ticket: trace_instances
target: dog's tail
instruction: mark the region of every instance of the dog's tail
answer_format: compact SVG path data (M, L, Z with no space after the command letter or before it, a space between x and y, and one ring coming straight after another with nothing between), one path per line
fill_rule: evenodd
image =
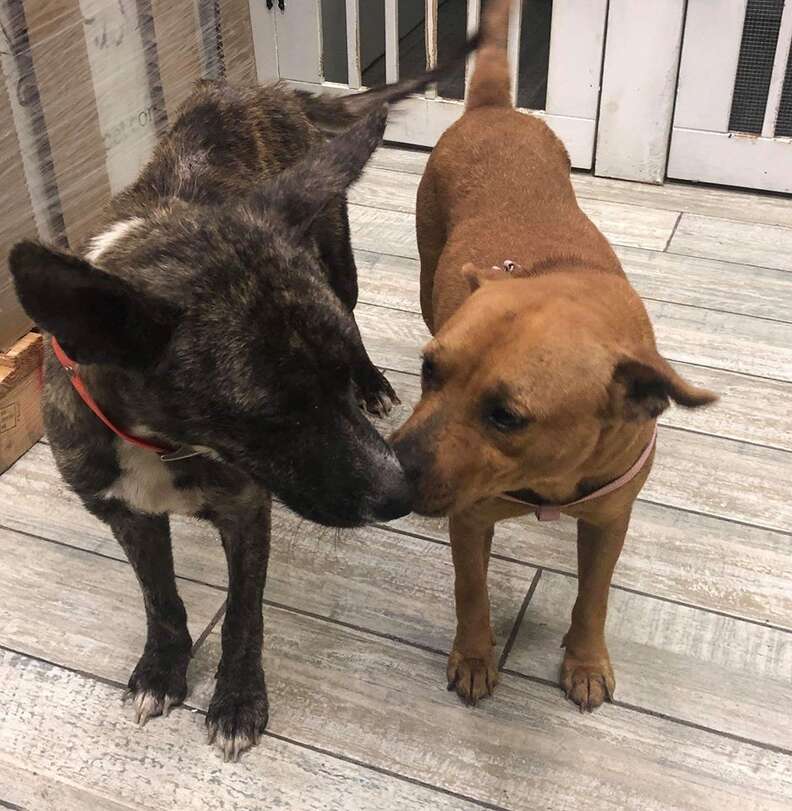
M512 0L490 0L484 8L479 35L481 40L467 94L466 105L468 110L486 106L512 107L509 66L507 51L509 14Z
M450 58L434 68L416 77L369 89L363 92L341 96L316 95L303 91L298 91L305 113L312 122L324 132L329 135L337 134L384 104L389 106L413 94L421 91L431 84L436 82L464 63L468 55L479 46L479 34L475 34Z

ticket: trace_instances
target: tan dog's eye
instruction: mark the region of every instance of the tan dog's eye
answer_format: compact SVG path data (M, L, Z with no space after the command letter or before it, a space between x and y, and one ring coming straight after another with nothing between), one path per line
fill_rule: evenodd
M436 365L432 359L424 356L422 364L422 371L421 373L423 386L429 388L437 386L439 383L439 377Z
M529 420L522 415L518 414L503 406L497 406L487 413L487 419L494 427L503 432L509 432L518 430L528 424Z

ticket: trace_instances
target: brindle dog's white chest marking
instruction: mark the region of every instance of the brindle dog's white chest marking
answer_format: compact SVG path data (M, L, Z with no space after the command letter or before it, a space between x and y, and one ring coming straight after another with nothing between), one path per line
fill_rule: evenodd
M117 442L116 447L121 473L114 483L100 494L105 498L116 498L123 501L136 511L153 514L174 513L186 515L195 515L204 505L203 493L196 489L181 489L174 486L172 469L155 453L123 442Z

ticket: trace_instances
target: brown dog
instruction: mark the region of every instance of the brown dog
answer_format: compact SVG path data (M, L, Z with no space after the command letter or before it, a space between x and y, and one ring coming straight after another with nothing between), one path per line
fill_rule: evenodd
M416 490L415 510L426 515L449 515L458 627L448 666L449 684L469 703L491 693L497 681L486 579L495 522L533 511L542 518L559 510L578 520L579 593L566 637L560 684L581 709L593 709L613 694L615 683L604 636L608 589L629 523L632 505L649 473L654 453L655 419L672 401L691 408L714 402L715 395L685 382L657 352L650 320L606 239L579 209L570 181L570 162L562 144L541 120L512 109L506 49L509 0L492 0L483 19L483 38L463 117L444 134L431 155L417 195L417 232L421 265L421 302L424 319L435 337L424 350L423 396L409 420L393 437L395 449Z

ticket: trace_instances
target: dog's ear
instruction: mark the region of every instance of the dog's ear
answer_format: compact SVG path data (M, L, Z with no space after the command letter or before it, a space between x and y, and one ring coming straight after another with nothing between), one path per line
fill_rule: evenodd
M156 359L167 343L177 322L178 314L170 305L134 290L129 284L95 267L85 260L32 241L23 241L14 246L9 257L9 264L20 302L30 318L46 332L55 336L67 354L79 363L111 363L131 368L144 368Z
M691 409L714 403L719 397L711 391L694 386L682 377L656 351L643 348L620 357L616 362L610 388L611 402L615 413L627 420L646 420L655 418L669 407L671 401Z
M340 200L350 185L360 176L367 161L382 139L387 119L387 109L383 106L365 117L343 133L314 149L296 164L284 171L265 187L255 192L251 202L255 209L273 211L291 227L301 234L306 232L325 207L334 200Z

